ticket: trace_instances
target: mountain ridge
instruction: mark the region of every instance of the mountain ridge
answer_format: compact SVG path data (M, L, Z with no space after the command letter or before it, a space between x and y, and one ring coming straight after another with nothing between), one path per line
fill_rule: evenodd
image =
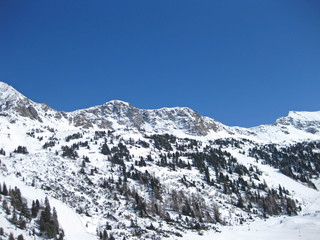
M300 136L305 139L314 139L320 136L320 112L290 111L287 116L278 118L273 124L263 125L248 128L227 126L209 117L202 116L197 112L187 107L175 107L169 108L165 107L158 109L140 109L131 105L130 103L119 100L112 100L103 104L83 109L67 112L55 110L45 103L35 103L6 83L0 82L0 114L7 114L11 110L10 116L13 121L19 120L19 116L26 117L41 123L45 120L45 122L57 125L62 124L65 128L68 124L71 127L94 128L112 130L126 130L161 133L169 133L197 137L204 137L215 138L223 136L235 137L233 136L253 138L255 136L261 136L269 141L277 141L276 133L290 139L289 135L293 132L293 138Z

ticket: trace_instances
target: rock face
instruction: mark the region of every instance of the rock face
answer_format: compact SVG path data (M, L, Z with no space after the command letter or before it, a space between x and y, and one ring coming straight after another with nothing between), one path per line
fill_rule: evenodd
M113 128L118 127L129 128L141 131L151 130L157 132L168 132L174 130L180 130L186 134L198 136L205 136L210 131L217 131L219 128L219 123L212 119L201 116L196 112L188 108L166 108L151 110L145 110L137 108L128 103L115 100L116 101L111 101L99 106L70 113L72 120L77 126L88 127L95 125L101 128Z

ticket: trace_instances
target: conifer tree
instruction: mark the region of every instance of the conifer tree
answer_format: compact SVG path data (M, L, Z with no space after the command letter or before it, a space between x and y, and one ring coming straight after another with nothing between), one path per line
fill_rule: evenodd
M39 208L41 206L37 205L37 204L34 200L32 203L31 214L32 218L36 218L38 214ZM38 201L37 199L36 201Z
M57 218L57 214L55 209L54 207L53 214L51 214L51 209L48 198L46 196L45 203L45 209L41 212L40 223L40 231L45 232L48 238L51 238L56 237L57 233L58 235L59 226Z
M240 196L238 200L237 207L242 208L244 207L244 203L242 197Z
M18 236L17 240L24 240L24 238L22 234Z
M221 220L221 214L219 210L219 208L217 204L214 204L214 209L213 207L215 221L218 222L222 221Z
M11 220L12 223L16 225L17 223L17 217L16 210L14 207L13 212L13 214Z
M7 187L5 183L3 183L2 192L3 195L7 196L8 194L8 192Z
M109 148L106 142L102 145L101 152L103 155L109 155L111 153Z
M9 236L9 240L15 240L13 233L11 232Z

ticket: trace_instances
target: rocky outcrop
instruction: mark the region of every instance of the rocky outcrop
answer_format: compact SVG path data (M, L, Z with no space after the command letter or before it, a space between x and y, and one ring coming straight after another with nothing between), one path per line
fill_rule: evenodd
M202 136L207 135L209 131L218 131L221 124L212 119L202 116L192 109L176 107L177 108L166 108L151 110L146 110L137 108L128 103L115 100L116 101L111 101L99 106L70 113L72 121L71 122L76 124L76 126L91 127L90 122L98 127L114 129L119 128L129 128L142 131L152 130L156 132L167 132L171 130L180 130L189 135Z

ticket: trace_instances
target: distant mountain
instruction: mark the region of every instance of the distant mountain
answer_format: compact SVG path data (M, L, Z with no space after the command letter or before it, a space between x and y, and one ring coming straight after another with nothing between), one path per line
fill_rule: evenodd
M272 125L264 125L247 129L238 127L229 127L211 118L202 116L192 109L185 107L166 108L150 110L139 109L126 102L116 100L108 102L102 105L76 111L72 112L60 112L51 108L46 104L39 104L32 101L5 83L0 82L0 114L7 115L13 121L19 120L20 117L28 118L43 123L50 123L57 127L61 124L75 127L100 129L115 130L128 130L144 132L152 132L161 134L170 133L181 135L198 136L206 136L210 138L229 137L246 137L269 141L279 141L279 137L286 140L317 139L320 137L320 112L289 112L289 116L280 118Z

